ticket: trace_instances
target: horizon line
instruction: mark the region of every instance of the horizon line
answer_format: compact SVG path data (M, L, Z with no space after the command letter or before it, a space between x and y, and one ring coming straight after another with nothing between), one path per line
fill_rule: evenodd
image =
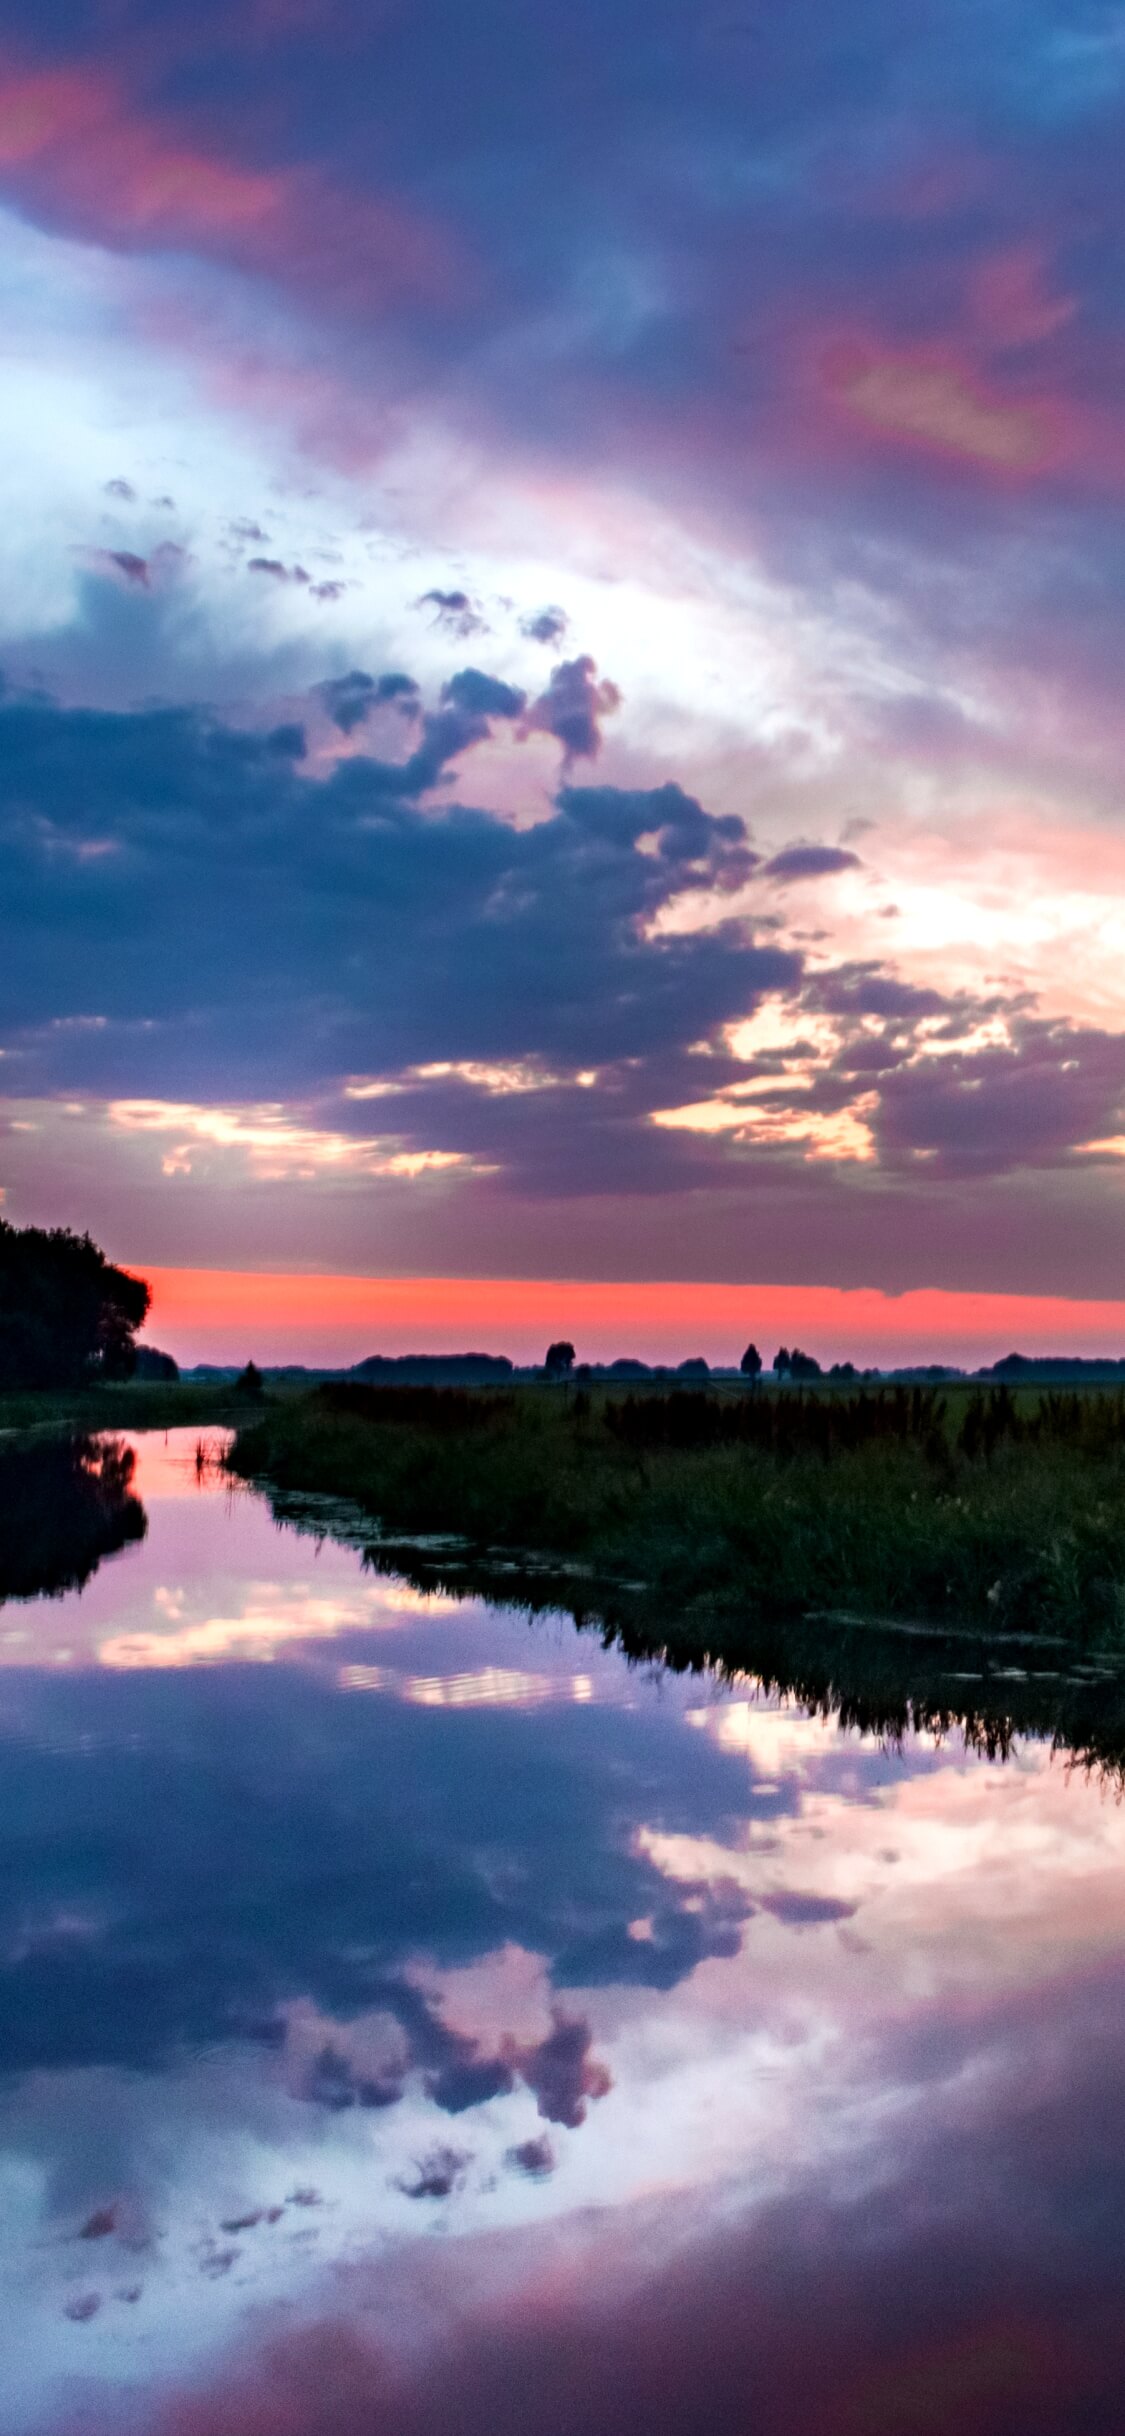
M1125 1300L928 1286L904 1288L715 1281L388 1276L359 1272L189 1267L129 1261L123 1264L148 1280L154 1293L144 1339L178 1336L183 1364L252 1358L269 1366L302 1361L308 1367L344 1367L373 1353L446 1353L452 1335L490 1336L517 1363L541 1362L548 1341L563 1335L574 1341L579 1360L635 1358L661 1364L701 1356L716 1366L736 1367L747 1341L756 1341L768 1366L776 1343L796 1342L824 1364L849 1359L863 1366L904 1367L934 1361L976 1368L1018 1347L1032 1358L1125 1358Z

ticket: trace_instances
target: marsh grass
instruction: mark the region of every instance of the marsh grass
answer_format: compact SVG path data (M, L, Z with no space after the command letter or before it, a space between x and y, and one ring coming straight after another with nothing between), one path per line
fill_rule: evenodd
M182 1382L122 1382L70 1389L12 1391L0 1394L0 1434L50 1433L75 1429L88 1432L127 1429L160 1429L206 1423L237 1417L240 1407L229 1384Z
M586 1563L602 1580L637 1582L663 1614L753 1613L792 1617L827 1609L986 1633L1060 1634L1069 1640L1125 1649L1125 1401L1118 1395L951 1394L919 1388L853 1394L597 1395L530 1387L501 1393L333 1386L267 1410L238 1431L231 1468L284 1489L352 1498L389 1534L459 1533L476 1551L501 1548Z

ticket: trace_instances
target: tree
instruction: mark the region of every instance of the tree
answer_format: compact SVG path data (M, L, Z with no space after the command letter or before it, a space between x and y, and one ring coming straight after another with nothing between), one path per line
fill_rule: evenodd
M762 1358L755 1344L751 1341L743 1354L739 1365L741 1374L752 1381L758 1381L763 1367Z
M544 1367L547 1377L555 1380L568 1378L573 1370L575 1359L575 1348L569 1341L559 1340L551 1344L547 1350Z
M136 1349L136 1358L133 1376L139 1381L168 1383L178 1381L180 1376L179 1365L171 1354L150 1346L141 1346Z
M251 1359L234 1382L234 1394L247 1402L259 1403L264 1400L265 1390L263 1377L257 1365Z
M789 1357L789 1374L792 1379L810 1380L822 1376L821 1366L815 1358L808 1355L795 1346Z
M17 1228L0 1220L0 1388L67 1388L98 1380L117 1380L131 1377L136 1361L135 1334L147 1314L151 1295L146 1282L112 1265L88 1235L78 1236L66 1229Z
M781 1347L775 1355L773 1365L774 1374L779 1378L789 1377L791 1369L791 1355L787 1348Z

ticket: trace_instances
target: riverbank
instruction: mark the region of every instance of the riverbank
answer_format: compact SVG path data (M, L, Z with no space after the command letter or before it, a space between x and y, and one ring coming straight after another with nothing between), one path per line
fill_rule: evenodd
M239 1399L228 1381L212 1383L142 1381L109 1383L69 1390L22 1390L0 1395L0 1435L8 1437L73 1430L89 1433L137 1429L159 1429L235 1421L247 1411L245 1399Z
M1058 1635L1076 1643L1125 1648L1125 1400L1115 1395L951 1395L919 1388L854 1395L597 1395L529 1389L500 1394L333 1387L265 1410L238 1428L230 1468L277 1490L350 1498L372 1518L373 1535L458 1534L473 1551L502 1550L585 1567L605 1584L632 1584L635 1602L661 1617L805 1616L824 1609L980 1632Z

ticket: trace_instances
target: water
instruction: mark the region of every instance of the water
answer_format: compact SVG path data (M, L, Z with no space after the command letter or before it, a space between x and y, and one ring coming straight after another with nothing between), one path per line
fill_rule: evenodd
M276 1526L264 1501L194 1469L194 1433L135 1441L148 1536L103 1557L80 1591L0 1607L0 2420L5 2436L330 2436L747 2436L1077 2436L1125 2425L1122 2168L1125 2163L1125 1816L1110 1786L1026 1738L1003 1765L923 1734L895 1749L737 1684L631 1668L559 1613L535 1619L374 1577L355 1550ZM136 1526L116 1474L117 1537Z

